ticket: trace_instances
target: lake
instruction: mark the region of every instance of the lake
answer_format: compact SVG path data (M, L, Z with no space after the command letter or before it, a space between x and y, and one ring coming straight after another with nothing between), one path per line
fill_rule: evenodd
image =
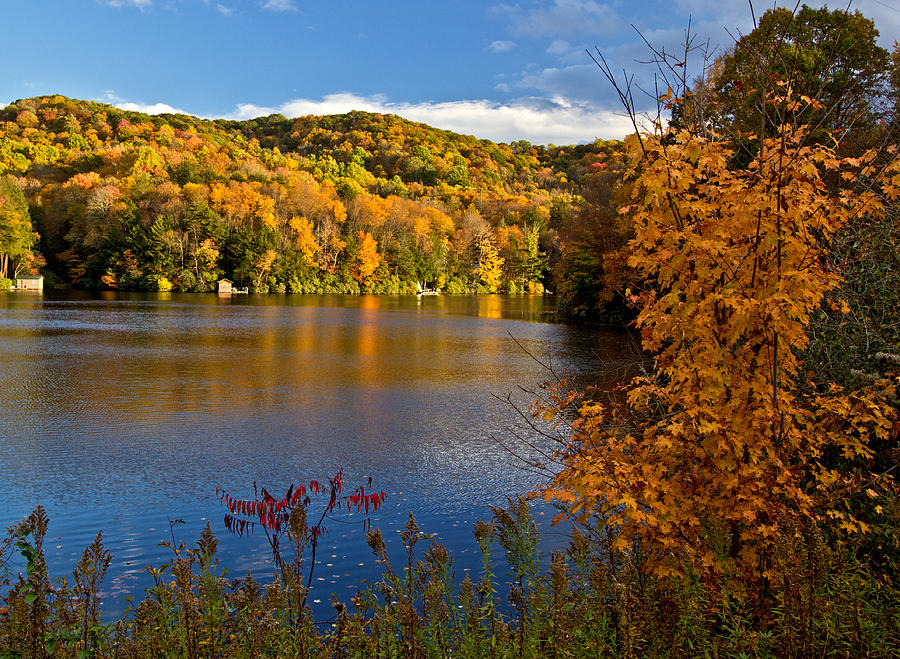
M423 528L452 550L459 580L468 571L477 577L479 562L471 527L509 496L537 487L542 481L504 448L520 421L505 396L509 395L525 409L534 397L521 391L551 377L539 361L560 372L570 369L589 378L626 368L634 359L628 333L553 324L553 297L219 296L214 295L47 292L43 295L0 292L0 523L12 525L41 503L51 516L46 547L52 577L66 575L99 529L114 558L103 587L105 613L121 614L127 593L140 598L149 581L144 565L159 565L171 555L159 543L170 539L170 520L184 520L173 527L177 542L193 544L208 520L220 541L220 559L232 578L251 573L268 582L273 568L263 533L237 538L226 532L216 486L237 497L251 497L254 481L278 493L311 479L324 481L342 467L347 487L373 479L374 489L387 492L385 506L370 518L384 533L393 556L401 551L398 534L410 510ZM380 572L365 542L360 514L327 524L311 596L324 616L332 591L347 600L362 579L375 579ZM564 533L546 524L553 511L538 505L534 511L545 533L545 547L558 546Z

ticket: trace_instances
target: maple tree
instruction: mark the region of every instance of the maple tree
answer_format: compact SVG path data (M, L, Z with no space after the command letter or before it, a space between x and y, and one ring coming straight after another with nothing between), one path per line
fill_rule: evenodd
M771 134L758 136L758 149L747 167L732 167L735 150L732 142L657 123L654 133L634 134L626 140L632 187L628 206L620 210L632 222L634 234L624 251L643 285L629 297L640 310L636 322L644 349L654 357L653 371L627 384L624 404L602 403L558 383L533 411L569 428L554 459L558 468L543 494L582 520L598 516L616 536L614 547L647 551L647 566L658 575L721 570L725 560L734 561L750 584L767 575L767 562L776 538L794 534L807 523L828 522L847 533L865 533L868 522L856 515L850 498L861 493L877 498L894 487L890 473L872 473L874 443L896 439L895 410L890 404L899 380L881 379L871 387L848 392L833 384L810 382L800 357L809 342L809 317L842 281L827 264L828 239L857 216L883 214L883 200L900 197L900 165L894 149L872 150L856 158L838 156L837 148L810 140L810 126L776 123ZM771 116L785 118L816 102L781 83L769 98ZM669 107L678 104L671 91L660 100ZM836 190L826 179L844 182Z

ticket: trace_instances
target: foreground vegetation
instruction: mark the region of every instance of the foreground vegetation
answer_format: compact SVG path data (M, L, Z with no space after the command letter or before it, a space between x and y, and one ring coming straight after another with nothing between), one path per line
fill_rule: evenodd
M208 528L193 547L173 547L173 560L150 570L156 583L122 620L101 620L97 596L110 558L99 535L73 571L72 581L50 581L42 551L49 520L40 508L9 532L3 551L20 553L27 561L27 574L16 578L0 612L0 652L9 657L275 657L611 657L672 656L678 657L893 656L900 643L900 593L895 582L876 576L880 570L855 557L859 544L846 544L836 551L818 529L811 526L776 540L767 599L770 606L762 611L739 574L724 573L711 580L697 573L676 580L651 576L645 570L646 553L615 551L606 529L591 527L574 531L567 549L554 554L548 563L537 554L538 532L523 501L495 510L491 522L479 522L473 531L484 564L478 581L456 579L452 554L422 533L411 516L399 538L409 557L405 565L391 565L380 530L371 530L366 539L384 568L382 578L346 602L334 601L334 618L315 622L309 609L298 610L296 600L306 592L304 584L278 578L267 584L248 578L229 580L215 557L218 542ZM501 547L505 559L496 563L494 545ZM721 552L728 553L728 538L719 536ZM878 543L891 539L876 534Z

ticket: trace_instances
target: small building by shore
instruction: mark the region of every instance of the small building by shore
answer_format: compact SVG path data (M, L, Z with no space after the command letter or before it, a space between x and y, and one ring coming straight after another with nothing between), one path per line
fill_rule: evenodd
M21 290L42 291L43 289L44 277L40 275L20 275L15 278L15 290Z
M233 291L233 281L226 279L220 279L217 283L217 292L220 294L231 294Z

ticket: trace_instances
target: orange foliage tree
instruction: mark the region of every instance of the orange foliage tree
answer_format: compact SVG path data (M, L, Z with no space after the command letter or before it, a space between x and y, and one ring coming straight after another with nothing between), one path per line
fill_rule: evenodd
M359 250L354 270L354 276L361 283L368 286L374 282L376 271L381 263L381 256L378 252L378 247L377 242L371 234L363 231L359 231L357 238L359 242Z
M628 262L643 282L642 290L629 293L640 311L637 321L644 349L655 357L652 373L629 382L623 404L602 404L558 384L533 413L567 425L554 476L542 493L580 519L601 518L615 537L614 548L647 551L647 568L657 575L713 572L733 564L749 581L766 576L774 540L796 532L807 524L828 521L848 533L866 532L867 526L849 502L853 495L880 496L880 489L892 487L891 474L872 474L873 441L890 442L894 412L887 400L896 394L897 381L882 380L870 388L851 392L810 382L800 356L809 341L808 319L841 280L827 265L828 239L855 216L883 213L882 200L897 198L898 162L893 152L840 158L833 147L809 144L808 129L785 123L763 140L749 166L733 169L733 143L658 125L654 132L627 139L633 183L630 206L622 209L634 225L634 237L628 245ZM793 114L792 104L811 102L780 88L780 103Z

